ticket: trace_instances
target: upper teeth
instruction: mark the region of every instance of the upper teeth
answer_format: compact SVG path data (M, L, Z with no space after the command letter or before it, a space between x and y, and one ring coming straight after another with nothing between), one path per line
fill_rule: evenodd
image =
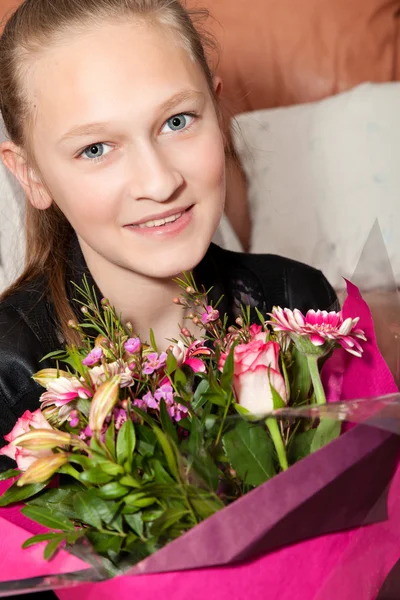
M141 224L139 224L140 229L141 228L145 228L156 227L164 225L167 223L170 223L175 221L182 216L183 212L181 212L174 215L172 215L163 219L152 220Z

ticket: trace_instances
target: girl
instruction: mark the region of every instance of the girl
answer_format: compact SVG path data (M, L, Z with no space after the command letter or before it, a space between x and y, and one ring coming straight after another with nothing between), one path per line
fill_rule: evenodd
M177 0L26 0L9 20L0 41L0 108L10 140L1 145L2 161L20 182L27 196L26 238L28 247L24 274L4 293L0 308L0 440L24 411L38 409L41 390L31 379L32 373L54 363L40 361L44 355L76 340L76 332L67 326L70 319L79 319L74 289L86 273L100 298L105 296L145 340L152 326L160 347L179 335L177 322L182 322L182 309L171 301L178 291L171 279L184 271L193 270L198 283L212 288L210 302L224 295L223 310L233 322L241 302L267 313L274 304L305 310L312 308L328 309L337 302L334 292L320 272L299 263L276 256L241 255L223 250L210 243L224 209L227 144L218 101L222 82L210 71L199 36L189 16ZM1 468L9 467L4 456Z

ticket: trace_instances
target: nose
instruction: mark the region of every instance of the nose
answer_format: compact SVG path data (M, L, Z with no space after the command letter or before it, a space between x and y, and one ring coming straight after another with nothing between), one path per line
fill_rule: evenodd
M130 195L136 200L152 200L158 202L166 202L175 194L184 183L184 179L178 168L169 161L163 150L158 148L151 144L146 144L139 148L135 148L130 170Z

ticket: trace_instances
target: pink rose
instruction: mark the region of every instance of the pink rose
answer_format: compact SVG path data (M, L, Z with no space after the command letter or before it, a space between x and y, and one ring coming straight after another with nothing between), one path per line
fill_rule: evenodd
M29 432L32 428L37 429L52 429L39 408L32 413L28 410L20 417L11 432L3 438L10 443L8 445L0 449L0 454L8 456L17 462L18 468L22 471L26 471L31 464L39 458L52 455L53 454L51 450L32 451L25 448L19 448L11 444L15 439L25 433Z
M279 368L279 355L280 347L276 342L266 341L267 333L260 330L252 331L252 340L248 343L237 344L234 351L234 389L238 403L254 415L261 417L274 409L271 386L275 389L285 402L287 402L287 392L284 379ZM226 359L226 354L221 356L219 367L222 369Z

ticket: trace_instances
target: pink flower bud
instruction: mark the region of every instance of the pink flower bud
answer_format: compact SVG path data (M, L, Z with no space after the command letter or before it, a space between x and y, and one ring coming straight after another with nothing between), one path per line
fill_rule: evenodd
M50 456L37 459L26 471L19 479L17 483L18 488L28 484L46 482L49 478L57 472L57 470L68 462L69 455L65 453L58 453Z
M116 374L114 377L100 385L93 398L91 403L89 419L89 426L92 431L100 432L106 418L111 412L118 401L121 376Z

